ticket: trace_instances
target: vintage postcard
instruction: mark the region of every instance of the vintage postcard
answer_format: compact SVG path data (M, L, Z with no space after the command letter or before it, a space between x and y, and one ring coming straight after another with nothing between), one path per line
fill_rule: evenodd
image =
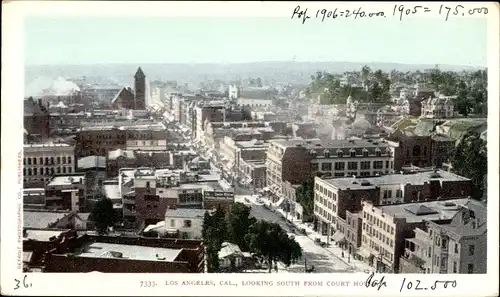
M291 296L498 296L499 96L499 5L492 2L459 3L393 2L182 2L14 1L2 3L2 106L1 295L26 295Z

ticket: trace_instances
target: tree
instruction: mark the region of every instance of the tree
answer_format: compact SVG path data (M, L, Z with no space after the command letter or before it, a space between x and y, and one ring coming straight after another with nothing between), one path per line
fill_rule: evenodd
M311 177L305 181L297 188L296 193L296 198L298 203L302 206L304 211L304 215L308 216L309 217L313 215L314 211L314 177Z
M368 80L371 72L371 70L369 66L366 65L362 67L361 73L361 77L363 81L364 82Z
M202 233L206 250L208 271L210 273L219 271L219 262L218 253L222 247L222 243L226 240L227 233L226 230L225 217L225 213L224 209L219 206L211 216L207 211L204 216Z
M485 177L487 173L487 148L486 141L482 140L479 134L474 132L468 132L456 147L452 162L453 171L459 175L469 178L472 182L472 190L473 198L480 200L483 200L483 193L486 185L484 183Z
M302 255L302 249L298 243L292 238L277 224L260 220L249 227L249 232L245 237L248 242L251 251L267 260L269 267L269 272L271 272L272 267L276 262L280 261L286 266L288 266L300 259Z
M227 228L227 237L229 242L236 244L243 250L247 250L247 243L245 240L245 236L248 232L249 227L256 222L256 218L250 217L250 207L247 206L241 203L236 203L232 206L230 211L226 213L225 221Z
M96 227L97 233L101 235L107 233L108 228L114 225L117 220L117 216L115 211L113 207L113 204L111 200L105 197L100 197L92 210L91 215L93 220Z

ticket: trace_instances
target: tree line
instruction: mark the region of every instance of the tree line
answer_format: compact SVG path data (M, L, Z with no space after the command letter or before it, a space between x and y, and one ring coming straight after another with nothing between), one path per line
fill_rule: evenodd
M408 84L410 85L418 83L420 86L430 88L446 96L456 96L454 103L458 112L465 116L472 113L483 116L487 114L487 70L467 71L458 72L450 71L442 71L438 68L421 71L404 72L393 70L387 73L379 69L374 71L366 65L359 71L346 72L342 75L336 75L326 72L318 72L311 76L311 82L305 91L308 97L314 94L320 95L320 104L345 104L348 96L360 102L373 102L380 103L391 102L391 86L396 83ZM341 85L341 80L344 76L357 83Z

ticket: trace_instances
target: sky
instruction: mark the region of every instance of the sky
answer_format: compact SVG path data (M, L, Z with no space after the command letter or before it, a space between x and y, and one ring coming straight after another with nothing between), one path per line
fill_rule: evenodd
M30 17L25 20L25 65L123 63L240 63L266 61L292 61L315 62L327 61L336 62L378 62L414 64L450 64L454 65L487 66L487 20L476 18L451 19L446 22L441 19L425 18L412 18L402 22L396 19L372 20L313 21L303 24L299 21L283 17L267 18L246 17L242 18L174 17L123 18L73 17Z

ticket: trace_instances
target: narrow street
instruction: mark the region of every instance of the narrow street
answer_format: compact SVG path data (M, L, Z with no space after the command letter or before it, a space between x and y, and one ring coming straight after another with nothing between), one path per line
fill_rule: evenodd
M281 272L305 273L305 268L304 261L307 261L307 266L308 268L314 265L316 273L353 272L353 269L346 263L322 247L314 243L314 241L308 237L298 232L294 233L279 213L266 208L262 205L252 202L254 199L250 199L251 203L245 202L244 197L248 197L239 195L235 197L237 202L241 202L251 207L251 216L263 220L270 222L277 223L291 235L295 237L295 240L299 243L303 250L303 257L299 262L288 267L281 266L279 270L286 270Z

